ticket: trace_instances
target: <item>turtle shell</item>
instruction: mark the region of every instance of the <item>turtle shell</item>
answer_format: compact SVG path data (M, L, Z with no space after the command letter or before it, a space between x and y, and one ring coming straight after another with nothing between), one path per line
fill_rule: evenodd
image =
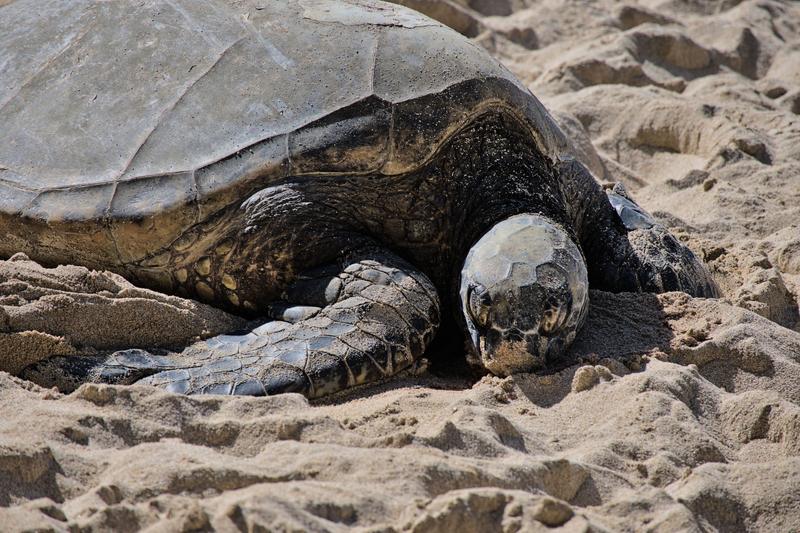
M9 237L0 244L0 255L22 250L44 261L68 260L109 267L135 261L173 242L188 228L215 212L286 176L328 174L404 174L424 164L450 135L487 110L503 108L527 124L542 153L555 158L566 145L562 135L542 106L519 81L481 48L450 29L412 10L383 2L360 0L213 0L77 1L13 0L0 8L0 230Z

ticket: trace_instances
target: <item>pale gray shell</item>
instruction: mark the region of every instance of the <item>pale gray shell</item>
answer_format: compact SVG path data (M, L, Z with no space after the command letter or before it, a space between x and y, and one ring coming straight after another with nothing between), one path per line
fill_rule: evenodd
M504 107L528 123L541 151L555 159L565 146L564 138L540 103L512 75L482 49L455 32L411 10L384 2L319 0L224 1L220 0L72 1L13 0L0 8L0 228L15 237L33 219L48 225L37 232L73 231L74 224L98 226L93 243L124 262L172 239L199 220L264 185L289 175L327 173L404 173L421 165L452 132L489 107ZM22 240L0 245L0 252L45 237L28 235ZM137 221L139 229L122 228L130 220Z

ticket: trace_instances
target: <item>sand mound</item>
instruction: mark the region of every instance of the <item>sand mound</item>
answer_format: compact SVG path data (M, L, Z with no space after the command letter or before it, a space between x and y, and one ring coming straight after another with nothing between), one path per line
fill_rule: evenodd
M200 303L139 288L114 273L93 271L83 267L71 266L44 268L20 253L5 261L0 261L0 354L0 370L17 373L26 366L49 356L60 355L89 355L98 351L131 348L181 347L200 337L206 337L237 329L244 324L244 320Z
M800 496L795 487L800 478L800 409L796 384L800 378L800 335L746 310L716 301L695 300L676 293L659 296L594 294L590 322L573 355L579 363L551 376L520 375L505 379L487 377L468 389L446 390L456 384L434 378L410 378L344 401L314 406L298 394L267 398L180 397L149 388L85 385L71 395L61 395L0 374L0 400L17 407L0 420L0 505L15 505L2 513L5 524L39 524L46 528L139 529L158 523L172 530L255 528L328 531L368 525L372 530L451 531L544 531L547 527L678 530L708 528L787 530L800 523Z
M480 379L476 384L449 375L410 376L316 405L295 394L269 398L182 397L147 388L86 385L66 396L0 372L0 402L9 408L0 419L0 523L8 530L153 530L452 531L788 531L800 529L800 227L800 88L800 8L796 3L767 0L728 1L650 0L635 3L540 0L402 0L463 32L495 54L543 99L572 140L576 153L601 181L622 181L640 202L709 263L725 295L721 300L696 300L682 294L644 295L592 292L590 316L569 357L552 374ZM198 337L241 327L237 319L196 303L135 288L117 276L69 266L47 270L18 256L0 264L0 368L12 372L47 355L87 353L130 346L180 346Z

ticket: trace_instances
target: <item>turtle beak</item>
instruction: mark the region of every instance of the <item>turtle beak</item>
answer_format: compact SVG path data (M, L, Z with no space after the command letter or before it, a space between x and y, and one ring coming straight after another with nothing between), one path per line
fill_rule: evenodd
M463 319L468 335L470 352L475 356L477 361L480 361L482 352L481 347L481 341L479 333L472 319L468 308L467 297L469 290L471 284L462 280L462 283L459 295L461 302L461 318Z
M546 365L547 359L546 353L549 347L548 339L543 339L537 333L528 334L517 331L507 331L499 332L494 330L485 337L481 338L482 355L481 360L483 367L496 376L508 376L514 373L524 372L528 373L542 368Z
M472 355L475 356L476 361L481 361L483 350L483 341L477 329L466 312L463 316L468 334L469 344L468 348Z
M470 338L474 352L480 359L482 355L482 343L478 333L474 328L470 328Z

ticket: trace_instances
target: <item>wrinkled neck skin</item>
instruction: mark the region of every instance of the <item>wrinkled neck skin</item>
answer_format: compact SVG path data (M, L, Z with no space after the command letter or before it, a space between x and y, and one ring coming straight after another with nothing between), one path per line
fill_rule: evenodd
M194 243L184 252L172 247L164 252L172 255L164 269L179 275L169 286L146 282L147 286L191 296L238 313L258 315L262 304L277 298L293 279L307 269L335 260L344 250L372 243L392 250L423 272L435 283L444 308L453 311L442 317L446 322L440 331L465 331L460 325L459 276L469 249L497 223L520 213L539 213L569 229L560 181L550 161L537 150L529 131L505 114L490 112L451 138L431 161L410 175L346 175L289 177L262 190L253 191L247 200L231 205L192 228L182 239ZM143 280L147 270L142 268L133 273Z
M560 179L548 158L538 151L529 133L521 128L518 123L506 117L496 116L474 125L474 134L461 136L444 156L445 162L450 165L452 175L458 175L461 182L458 191L460 198L456 204L462 208L454 218L450 240L453 244L448 269L441 283L447 286L446 298L455 324L466 338L470 333L464 321L460 294L461 272L470 249L497 224L523 213L540 215L552 221L575 238L563 200Z
M445 156L452 167L458 167L458 171L450 170L461 175L458 190L461 196L458 205L462 207L453 221L452 238L459 257L463 260L470 247L497 223L520 213L533 213L545 216L564 226L569 226L559 179L549 159L538 151L529 133L513 120L502 116L488 117L474 126L472 135L464 135Z

